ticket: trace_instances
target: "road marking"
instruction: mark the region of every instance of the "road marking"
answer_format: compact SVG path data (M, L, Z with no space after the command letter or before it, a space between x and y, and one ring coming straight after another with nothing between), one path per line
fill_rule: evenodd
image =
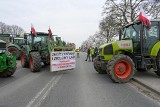
M45 99L51 90L52 88L53 90L53 88L58 82L61 78L62 76L62 74L58 74L58 75L50 80L46 86L45 84L45 87L40 91L36 94L36 96L24 107L39 107Z

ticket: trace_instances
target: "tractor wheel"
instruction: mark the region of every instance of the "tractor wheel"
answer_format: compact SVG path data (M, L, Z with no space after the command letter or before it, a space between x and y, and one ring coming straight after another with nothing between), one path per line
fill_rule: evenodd
M108 74L112 81L113 80L115 82L120 83L124 83L129 81L133 76L135 72L135 65L131 58L125 55L119 54L121 55L116 55L108 62L107 66L107 70Z
M16 70L16 67L12 68L9 68L1 72L0 73L0 77L4 78L12 76Z
M100 74L106 74L107 73L106 70L102 70L101 68L97 66L97 59L98 61L97 57L96 57L93 62L94 67L96 71Z
M22 51L18 50L18 48L11 46L12 47L8 47L8 51L11 53L16 52L16 59L19 59L20 57L21 52Z
M27 59L27 57L24 51L23 53L22 51L21 56L21 63L23 68L28 67L29 67L29 63Z
M41 68L41 57L39 53L40 52L31 52L30 54L29 61L29 65L32 72L39 72Z
M157 71L154 72L159 76L160 76L160 50L157 55L156 59Z

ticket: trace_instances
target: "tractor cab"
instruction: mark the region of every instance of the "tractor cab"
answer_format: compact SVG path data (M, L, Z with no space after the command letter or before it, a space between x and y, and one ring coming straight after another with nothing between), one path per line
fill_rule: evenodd
M24 38L20 37L14 37L12 41L12 43L17 45L20 46L24 45L26 42L26 40Z
M140 22L136 22L128 25L124 27L123 32L123 33L122 37L119 37L123 40L126 40L131 39L133 42L133 50L134 54L143 54L145 56L150 56L150 54L152 51L153 46L159 41L159 29L158 29L160 24L158 20L151 20L151 28L149 29L141 23Z
M48 33L37 32L37 36L34 37L33 41L33 45L37 46L35 45L37 45L41 46L45 44L47 44L48 34Z

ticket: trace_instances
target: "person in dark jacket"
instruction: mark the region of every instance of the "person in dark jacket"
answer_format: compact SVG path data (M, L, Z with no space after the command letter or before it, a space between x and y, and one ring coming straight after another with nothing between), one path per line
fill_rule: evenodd
M99 48L95 47L94 52L94 56L95 58L98 54L98 49Z
M87 53L87 57L85 61L87 61L89 58L89 61L91 61L90 58L90 48L88 48Z

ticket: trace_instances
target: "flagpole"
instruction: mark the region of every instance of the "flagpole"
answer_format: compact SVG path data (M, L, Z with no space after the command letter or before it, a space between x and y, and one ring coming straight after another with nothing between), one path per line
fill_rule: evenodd
M33 48L34 40L34 39L32 31L32 28L33 26L31 22L31 29L30 33L31 31L31 37L32 41L31 44Z

